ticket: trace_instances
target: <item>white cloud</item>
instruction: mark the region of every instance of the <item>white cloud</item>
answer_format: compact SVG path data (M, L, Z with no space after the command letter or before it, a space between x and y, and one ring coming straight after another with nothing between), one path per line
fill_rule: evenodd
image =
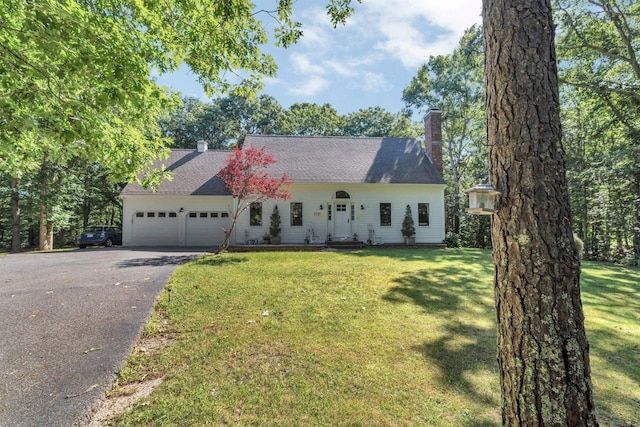
M389 85L383 73L365 72L362 77L361 84L362 89L368 92L376 92L385 91L388 89Z
M295 53L290 56L292 66L296 73L303 74L320 74L320 75L325 73L325 69L321 66L313 64L310 62L308 55Z
M324 61L323 63L326 68L336 74L346 77L354 77L358 75L357 69L351 64L347 61L340 60L336 58Z
M292 94L302 96L313 96L317 94L326 89L329 85L329 81L321 76L311 76L304 80L299 81L295 84L287 87L287 91Z
M309 7L300 7L301 16L294 16L294 19L298 19L302 21L303 38L298 42L300 46L310 48L316 50L323 50L331 47L332 29L325 10L317 5L313 5ZM294 11L296 10L294 6Z
M429 56L450 53L457 45L465 29L476 23L480 23L481 0L414 1L388 0L367 0L357 11L354 19L356 26L369 35L373 32L378 40L374 47L383 51L409 68L413 68L427 61Z
M394 111L401 109L401 89L408 83L418 67L427 61L431 55L448 54L456 47L465 29L476 23L480 23L481 0L446 0L441 2L420 0L364 0L361 4L355 3L356 12L345 24L333 29L326 14L327 0L307 0L294 4L294 19L301 21L304 36L299 43L282 52L278 79L268 82L268 91L285 91L286 99L296 103L296 98L318 103L329 102L346 111L353 111L367 106L362 103L373 103Z

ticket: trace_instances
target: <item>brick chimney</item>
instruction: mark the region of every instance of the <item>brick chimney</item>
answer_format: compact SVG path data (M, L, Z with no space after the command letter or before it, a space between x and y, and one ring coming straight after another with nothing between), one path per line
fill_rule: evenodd
M441 117L442 111L438 109L430 109L424 117L425 133L425 151L432 161L437 170L443 175L442 139Z

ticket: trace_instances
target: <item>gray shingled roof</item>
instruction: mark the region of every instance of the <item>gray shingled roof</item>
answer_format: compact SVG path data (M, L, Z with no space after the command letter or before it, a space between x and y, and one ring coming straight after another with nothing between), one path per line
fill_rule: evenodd
M225 188L224 182L215 176L217 172L221 170L230 151L207 151L201 154L195 150L173 149L168 159L156 162L155 167L165 165L167 170L172 171L174 175L172 181L165 180L159 186L155 194L180 195L226 195L230 194ZM136 182L127 184L120 195L130 195L151 194L152 190L146 190Z
M373 138L276 136L258 135L250 135L245 138L244 146L265 147L265 151L273 156L278 161L269 167L269 172L278 177L285 171L293 183L312 182L355 183L397 183L444 184L444 180L417 141L411 138ZM224 151L209 151L202 153L189 150L173 150L168 160L158 163L166 165L167 169L174 171L174 178L172 182L163 182L157 190L157 194L228 195L221 180L214 176L223 166L230 152ZM121 194L149 194L150 190L145 190L137 184L128 184Z

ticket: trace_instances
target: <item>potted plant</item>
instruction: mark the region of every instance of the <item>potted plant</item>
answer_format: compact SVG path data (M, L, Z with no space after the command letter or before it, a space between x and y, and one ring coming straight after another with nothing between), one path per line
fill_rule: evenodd
M270 244L271 242L271 236L267 233L266 232L263 236L262 241L263 239L263 244Z
M270 226L269 230L271 238L271 244L281 244L281 220L277 204L274 208L272 213L270 217Z
M406 208L404 220L403 220L401 232L404 238L406 245L415 245L415 228L410 205L407 205Z

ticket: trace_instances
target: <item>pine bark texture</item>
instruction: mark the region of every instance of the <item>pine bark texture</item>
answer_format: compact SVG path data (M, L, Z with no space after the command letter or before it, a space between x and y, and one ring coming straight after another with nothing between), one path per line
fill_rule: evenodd
M491 184L501 193L492 225L493 258L496 267L494 280L497 318L497 343L502 395L502 423L507 426L597 426L590 374L589 351L580 296L580 261L573 237L559 112L559 97L552 16L550 2L546 0L483 0L483 11L487 85L487 119Z

